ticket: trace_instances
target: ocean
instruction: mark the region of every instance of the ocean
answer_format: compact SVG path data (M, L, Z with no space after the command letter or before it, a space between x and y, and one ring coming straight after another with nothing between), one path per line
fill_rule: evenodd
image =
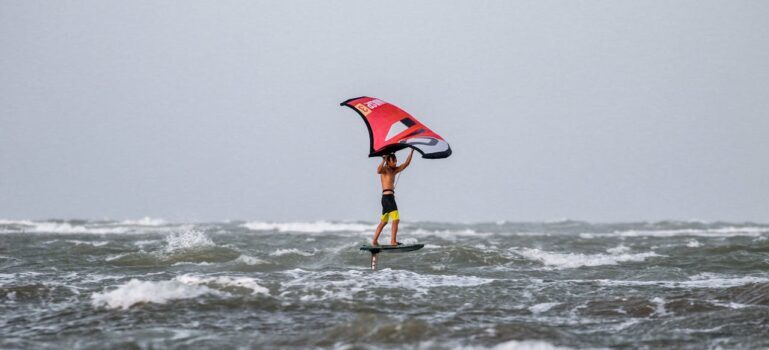
M744 349L769 347L769 224L678 221L621 223L591 223L579 221L459 223L403 222L398 236L403 243L425 243L423 250L400 254L380 254L378 271L370 270L368 253L357 249L371 239L375 222L287 222L245 221L178 223L148 218L133 221L53 220L40 221L0 220L0 349L444 349ZM389 241L387 229L379 241Z

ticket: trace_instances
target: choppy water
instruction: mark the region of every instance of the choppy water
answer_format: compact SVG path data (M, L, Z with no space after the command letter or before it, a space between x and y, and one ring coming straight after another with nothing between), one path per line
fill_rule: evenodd
M402 224L401 241L426 243L425 249L414 253L381 255L379 271L368 270L368 253L356 249L370 238L374 223L346 222L283 223L243 222L178 224L148 219L133 221L0 221L0 348L297 348L535 349L566 348L769 348L769 225L754 224L678 222L599 224L581 222L453 224L441 223Z

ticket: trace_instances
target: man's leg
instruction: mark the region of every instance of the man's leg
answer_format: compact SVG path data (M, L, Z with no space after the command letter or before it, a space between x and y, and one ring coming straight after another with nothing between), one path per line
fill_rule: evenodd
M386 226L387 222L387 217L383 217L378 226L376 230L375 235L372 242L372 245L378 245L378 239L384 227Z
M397 245L397 237L398 225L400 220L398 219L396 219L392 221L392 226L391 224L392 230L391 240L390 244L393 245Z

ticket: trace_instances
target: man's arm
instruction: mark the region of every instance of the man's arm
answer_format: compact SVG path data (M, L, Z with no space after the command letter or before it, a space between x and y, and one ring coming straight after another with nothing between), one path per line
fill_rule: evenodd
M377 172L377 174L382 174L383 172L383 167L386 161L386 157L384 155L382 158L382 162L378 165Z
M403 171L406 167L408 167L412 159L413 153L414 153L414 149L412 148L410 153L408 157L405 162L396 168L396 173Z

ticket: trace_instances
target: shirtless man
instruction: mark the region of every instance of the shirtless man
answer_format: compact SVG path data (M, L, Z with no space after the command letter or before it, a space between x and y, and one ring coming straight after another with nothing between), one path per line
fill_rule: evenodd
M392 219L392 233L390 243L392 245L397 245L398 243L396 239L399 221L399 216L394 194L394 190L395 176L406 168L410 164L414 150L412 149L406 161L398 167L396 157L394 153L389 154L383 157L382 163L378 167L376 172L380 175L382 187L382 198L381 202L383 207L381 219L372 242L374 246L378 245L378 239L383 229L390 219Z

